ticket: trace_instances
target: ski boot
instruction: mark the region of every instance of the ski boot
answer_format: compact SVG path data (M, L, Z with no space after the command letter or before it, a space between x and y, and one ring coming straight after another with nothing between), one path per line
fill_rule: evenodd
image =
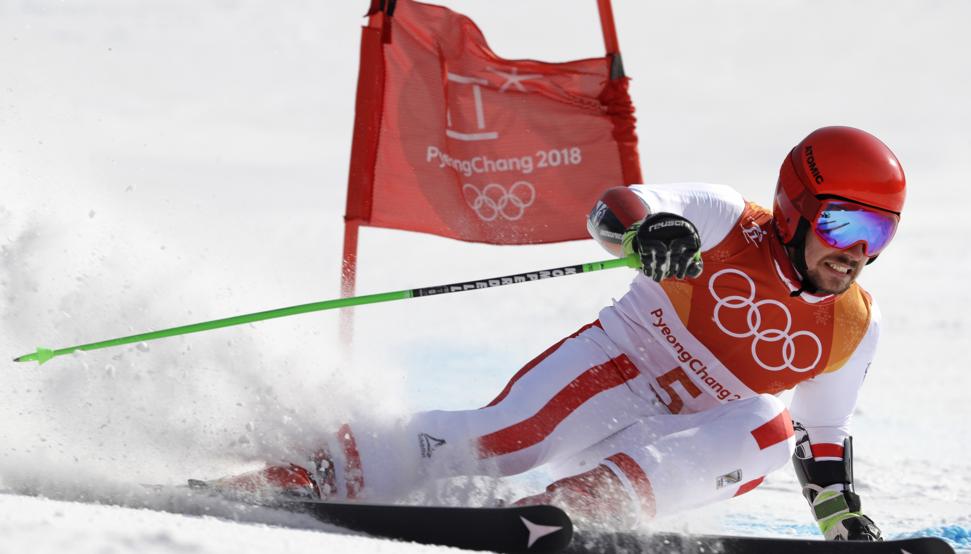
M193 479L187 480L190 489L210 492L234 499L258 502L277 499L282 500L324 500L334 495L337 491L334 465L328 455L323 451L319 451L304 465L290 464L269 466L258 470L208 481Z

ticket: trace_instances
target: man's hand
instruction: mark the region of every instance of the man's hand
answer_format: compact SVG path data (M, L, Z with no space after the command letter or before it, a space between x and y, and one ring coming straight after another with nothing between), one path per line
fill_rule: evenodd
M679 279L698 277L702 272L703 266L700 253L701 243L699 235L694 225L685 218L674 214L662 212L648 216L644 221L633 225L624 233L623 244L625 254L637 253L641 260L643 273L657 282L673 276Z

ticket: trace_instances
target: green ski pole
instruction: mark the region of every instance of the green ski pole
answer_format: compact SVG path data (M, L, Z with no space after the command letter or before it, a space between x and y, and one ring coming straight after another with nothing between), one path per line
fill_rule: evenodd
M375 303L489 288L622 267L639 268L641 263L637 255L627 257L505 276L436 286L329 300L225 318L96 342L55 349L40 347L35 352L19 356L13 360L19 362L36 361L41 364L55 357L65 355L79 350L87 351L187 334L306 313Z

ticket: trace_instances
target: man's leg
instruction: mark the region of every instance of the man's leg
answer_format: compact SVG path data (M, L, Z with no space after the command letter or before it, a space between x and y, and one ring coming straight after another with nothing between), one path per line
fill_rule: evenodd
M787 411L781 401L769 394L732 402L704 412L684 415L658 415L649 417L575 456L558 467L563 473L570 475L553 483L544 493L519 501L523 503L552 503L561 505L573 514L614 526L621 522L632 525L638 521L665 516L748 492L758 486L768 473L786 464L794 448L792 424Z
M644 416L656 413L656 405L633 393L627 383L639 375L632 362L608 339L597 321L549 348L521 369L495 400L482 409L421 412L400 423L392 425L356 421L340 427L308 464L276 466L247 475L220 481L230 487L237 483L256 489L262 483L299 492L319 490L327 498L396 499L427 480L467 475L512 475L548 462L569 457L635 423Z
M377 430L351 425L364 491L371 497L386 498L400 496L411 486L424 480L464 475L509 475L523 472L553 460L569 457L635 423L638 419L656 412L651 403L632 393L627 383L639 374L633 363L617 349L595 322L555 345L523 367L494 401L482 409L459 411L432 411L416 414L405 423L393 429Z

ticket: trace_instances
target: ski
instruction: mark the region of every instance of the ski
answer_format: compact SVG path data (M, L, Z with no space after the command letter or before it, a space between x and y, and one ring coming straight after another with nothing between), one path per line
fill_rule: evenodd
M148 486L153 490L209 496L235 502L307 514L323 522L381 538L502 553L621 554L760 554L768 552L786 554L954 554L953 547L938 537L917 537L875 542L842 542L808 538L786 538L743 536L690 535L665 532L656 533L575 531L570 517L560 509L549 505L497 507L426 506L327 501L287 497L265 498L243 495L236 498L211 489L203 481L191 480L188 487Z
M484 550L505 553L560 553L570 544L573 533L572 522L565 512L553 506L470 507L390 505L323 501L288 501L281 503L280 508L306 513L322 521L383 538L454 547L471 550Z
M489 508L473 507L437 507L344 503L324 501L295 501L285 503L283 508L307 513L325 522L385 538L503 553L623 554L759 554L767 553L794 554L954 554L952 547L944 540L934 537L921 537L875 542L837 542L803 538L774 538L743 536L682 535L672 533L640 534L627 532L609 533L574 533L570 518L560 509L550 506L536 506Z
M585 554L592 553L615 554L762 554L766 553L801 554L954 554L953 548L944 540L934 537L921 537L875 542L852 541L848 542L828 541L803 538L771 538L744 536L683 535L670 533L643 535L632 533L600 533L588 534L578 533L568 547L561 552L565 554Z

